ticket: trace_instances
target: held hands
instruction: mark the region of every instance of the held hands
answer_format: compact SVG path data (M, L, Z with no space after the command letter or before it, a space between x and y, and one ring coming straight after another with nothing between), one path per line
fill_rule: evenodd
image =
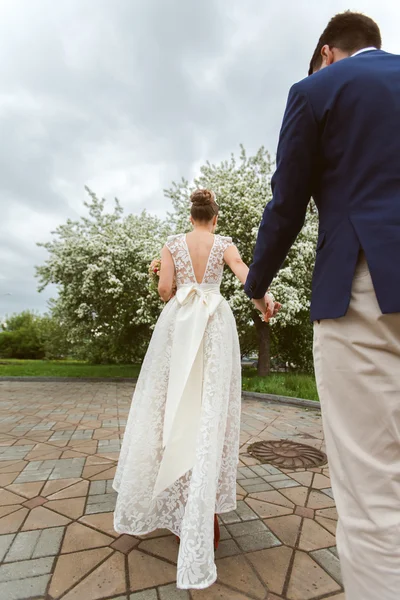
M262 313L262 317L265 322L267 322L278 313L282 305L278 302L274 301L274 299L267 293L264 298L258 299L253 299L253 302L256 308Z

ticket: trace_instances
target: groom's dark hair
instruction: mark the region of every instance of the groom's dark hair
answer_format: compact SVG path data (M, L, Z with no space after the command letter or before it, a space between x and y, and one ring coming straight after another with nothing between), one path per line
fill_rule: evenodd
M337 48L344 52L351 54L367 47L375 47L380 50L382 43L380 30L377 24L370 18L360 13L347 11L333 17L322 34L319 40L311 60L308 75L312 74L321 67L322 62L321 49L326 45Z

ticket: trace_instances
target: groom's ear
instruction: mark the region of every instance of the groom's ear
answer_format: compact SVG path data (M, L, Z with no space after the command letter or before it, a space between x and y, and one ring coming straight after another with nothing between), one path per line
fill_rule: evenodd
M321 49L321 65L319 70L320 70L328 66L329 66L335 62L335 56L334 51L330 46L326 44Z

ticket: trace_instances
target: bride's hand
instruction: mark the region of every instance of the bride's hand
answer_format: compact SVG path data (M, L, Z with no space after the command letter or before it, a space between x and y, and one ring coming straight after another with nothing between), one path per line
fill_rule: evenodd
M276 315L282 307L281 303L275 301L274 304L274 306L273 315L271 316L275 317Z
M267 293L264 298L258 299L253 299L253 302L256 308L263 314L264 320L268 322L269 319L273 316L275 304L273 298Z

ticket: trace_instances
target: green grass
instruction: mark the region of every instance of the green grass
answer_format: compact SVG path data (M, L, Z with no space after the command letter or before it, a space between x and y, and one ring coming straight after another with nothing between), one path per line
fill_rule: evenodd
M140 370L140 365L94 365L84 362L68 360L62 361L28 360L14 360L0 359L0 376L31 377L60 377L83 378L136 378ZM258 377L255 369L247 367L243 368L243 390L313 400L318 400L318 396L314 376L292 373L274 373L266 378Z
M117 364L107 365L94 365L84 362L67 360L63 361L27 360L14 360L0 359L0 377L4 376L27 377L64 377L87 378L136 378L140 370L140 365L121 365Z
M258 377L255 369L244 368L243 373L243 390L277 395L318 401L319 400L314 376L310 375L291 373L272 373L268 378Z

